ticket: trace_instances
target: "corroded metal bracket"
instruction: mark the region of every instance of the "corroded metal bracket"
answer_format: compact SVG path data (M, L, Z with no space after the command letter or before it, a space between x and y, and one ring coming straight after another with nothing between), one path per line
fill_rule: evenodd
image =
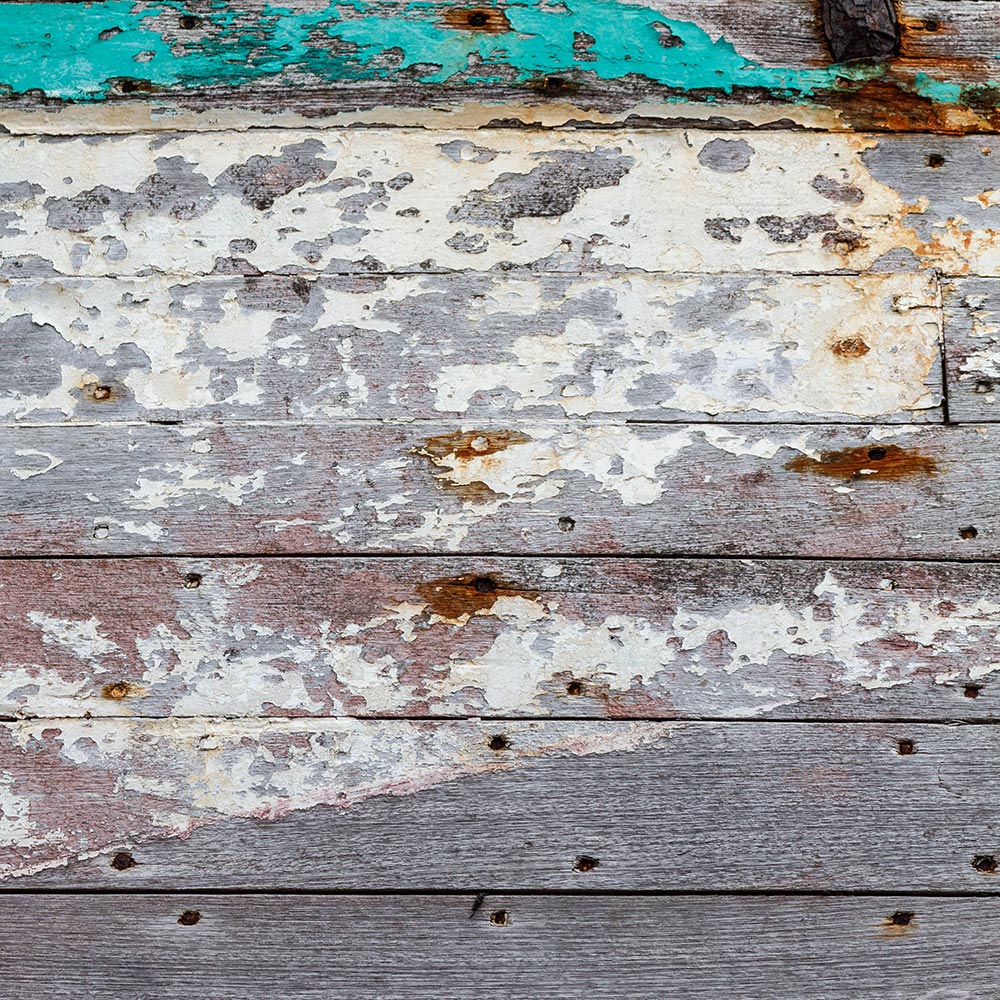
M899 53L899 29L894 0L822 0L823 28L832 54L836 62L890 59Z

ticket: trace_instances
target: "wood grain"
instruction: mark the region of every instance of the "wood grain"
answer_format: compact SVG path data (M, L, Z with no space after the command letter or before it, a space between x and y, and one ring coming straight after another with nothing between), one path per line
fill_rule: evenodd
M514 276L465 274L307 279L298 277L13 281L0 289L0 417L17 420L254 419L424 419L449 414L477 419L617 416L647 420L688 418L757 421L860 419L901 421L941 419L940 296L935 280L909 273L860 278L771 276Z
M722 996L787 1000L911 1000L970 1000L994 993L1000 911L995 900L888 897L861 899L781 897L560 898L489 893L474 912L476 896L238 897L212 895L27 897L6 898L0 947L19 956L5 977L12 990L38 997L180 996L195 991L204 998L352 997L367 1000L423 1000L430 984L441 1000L497 995L498 983L512 1000L557 996L571 1000L624 1000L660 994L683 1000L715 1000ZM968 961L969 927L976 927L975 961Z
M181 109L249 109L270 117L369 113L368 121L396 124L394 112L494 104L493 120L533 121L553 98L566 102L555 114L563 121L675 122L689 117L742 123L739 111L719 113L721 103L750 108L750 118L785 126L800 117L826 127L971 131L996 129L995 2L908 0L900 6L900 59L831 65L832 60L890 54L893 44L827 47L819 4L785 0L764 5L713 0L657 0L643 4L578 0L556 7L532 0L495 9L446 0L405 8L383 0L360 0L351 7L291 0L278 18L263 0L213 4L197 0L183 9L160 2L71 3L7 5L0 80L11 106L52 111L55 101L112 102L111 122L122 105L143 103L165 124ZM849 26L879 8L883 36L894 42L889 4L845 3ZM52 114L33 115L36 129L52 128ZM469 17L484 9L483 24Z
M1000 472L994 429L976 426L843 426L596 425L560 422L488 425L444 423L301 425L282 424L30 426L0 430L0 555L112 554L385 553L456 552L764 556L794 555L827 558L998 558L1000 522L992 490Z
M444 716L868 718L993 719L1000 717L996 648L1000 626L1000 569L993 565L959 564L540 559L462 557L397 559L0 561L0 715L33 717L282 716L436 717Z
M44 139L5 136L0 143L0 274L10 277L168 275L265 272L366 274L463 270L730 272L767 270L786 273L936 268L948 274L1000 275L1000 251L992 217L994 139L765 133L744 137L693 131L615 133L490 130L449 132L327 129L312 130Z
M1000 312L1000 289L993 280L969 279L950 283L946 291L945 301L947 328L946 368L950 419L957 421L994 422L998 420L997 394L1000 383L1000 341L998 319Z
M13 888L206 889L472 889L675 890L1000 891L989 861L1000 852L995 821L1000 795L994 762L1000 749L999 727L890 722L870 724L541 722L372 722L353 720L121 720L6 722L0 731L8 780L3 790L4 823L20 835L1 852Z

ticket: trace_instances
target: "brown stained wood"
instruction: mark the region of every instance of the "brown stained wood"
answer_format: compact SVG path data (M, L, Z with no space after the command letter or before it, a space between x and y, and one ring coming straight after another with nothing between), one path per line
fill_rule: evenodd
M1000 749L998 727L887 722L874 724L545 722L364 722L356 720L119 720L7 722L0 732L8 781L3 790L5 825L19 834L0 859L12 875L5 888L212 889L570 889L584 892L686 890L1000 892L989 862L1000 854L995 818L1000 796L994 761Z
M993 215L996 143L993 139L784 133L741 137L705 132L559 132L302 129L196 135L99 137L56 142L5 136L0 143L5 228L0 233L0 275L11 277L249 274L283 272L295 275L449 271L536 272L654 271L671 274L775 271L785 273L937 269L948 274L1000 275L1000 253Z
M429 717L436 716L806 718L997 719L1000 685L996 682L1000 571L994 566L963 564L465 558L38 561L0 561L0 715L38 717L294 716Z
M310 279L300 276L13 281L0 287L0 417L26 422L210 418L215 420L439 417L445 413L480 419L612 415L653 420L686 417L760 422L822 419L941 420L940 295L934 278L912 274L842 277L608 275L610 276L464 274Z
M270 897L191 894L6 898L0 947L19 956L7 975L10 989L36 996L87 996L99 1000L141 995L155 981L159 995L222 998L352 997L361 1000L424 1000L431 982L435 998L454 1000L494 995L500 982L505 996L525 1000L625 1000L663 994L679 1000L715 1000L725 996L785 1000L906 1000L968 1000L993 994L1000 914L995 900L892 896L864 899L775 897L560 898L492 892L450 896ZM894 913L913 913L909 924L885 926ZM975 961L969 961L969 927L976 927Z
M221 554L290 553L310 554L467 552L758 556L998 558L1000 523L992 490L1000 472L995 432L988 427L623 425L518 422L504 425L439 423L308 425L297 424L28 426L0 431L0 553L7 555ZM443 441L469 442L469 449L444 447Z

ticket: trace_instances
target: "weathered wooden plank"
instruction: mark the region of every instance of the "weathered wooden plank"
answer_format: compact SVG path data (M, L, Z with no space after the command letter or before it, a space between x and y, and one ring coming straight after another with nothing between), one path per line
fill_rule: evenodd
M76 896L19 896L6 899L0 947L17 957L6 977L10 990L34 996L145 997L154 982L157 996L286 998L301 997L403 998L497 996L534 1000L556 996L570 1000L633 1000L637 997L666 996L680 1000L714 1000L728 996L761 1000L911 1000L972 1000L994 994L1000 912L996 900L897 896L857 899L788 897L548 897L491 893L477 903L476 896L245 897L196 895ZM970 928L975 928L975 961L969 961Z
M0 430L0 554L194 554L404 552L611 553L666 555L995 558L1000 554L1000 516L992 494L1000 469L995 430L978 427L807 425L789 426L516 424L379 424L303 425L284 423L268 425L165 425L25 426Z
M328 715L372 717L496 716L689 717L996 719L1000 714L995 651L1000 627L1000 568L960 564L534 559L370 559L3 561L0 570L0 714L34 717Z
M772 121L783 108L816 107L857 127L987 129L996 128L995 3L906 1L898 25L902 58L878 61L897 47L891 7L885 0L826 4L848 16L826 16L826 38L819 3L783 0L765 5L714 0L657 0L643 4L588 0L552 5L539 0L477 6L458 0L404 6L384 0L359 0L350 6L292 0L278 12L261 0L221 3L194 0L187 4L119 1L97 5L73 3L6 4L0 83L14 101L36 107L41 100L155 100L178 106L249 106L274 112L293 100L300 112L315 115L375 108L391 122L391 108L490 101L525 104L568 94L586 118L588 108L605 114L649 100L669 116L670 101L713 103L733 99L773 105ZM870 17L882 10L880 45L856 43L858 8ZM970 29L982 46L971 54L955 38ZM829 65L835 60L875 55L859 64Z
M996 818L1000 795L994 762L1000 749L1000 727L915 724L524 722L369 722L354 720L116 720L50 720L2 724L4 839L0 860L14 887L376 889L467 888L633 889L957 891L998 892Z
M60 140L6 137L0 146L0 271L7 276L251 273L266 271L356 273L527 268L544 271L642 270L672 272L895 270L932 266L948 273L1000 274L1000 247L993 219L994 139L925 138L763 133L737 139L706 132L608 134L498 131L438 132L401 130L280 130L202 135L92 137Z
M709 276L509 276L466 274L307 280L303 277L14 281L0 288L0 417L31 420L212 419L427 418L446 413L474 418L622 415L633 419L724 418L730 420L941 419L940 310L936 281L906 274L861 278Z
M946 368L950 419L956 421L992 422L1000 418L997 409L998 388L1000 381L1000 290L996 281L985 279L969 279L953 282L947 287L945 297L947 332Z

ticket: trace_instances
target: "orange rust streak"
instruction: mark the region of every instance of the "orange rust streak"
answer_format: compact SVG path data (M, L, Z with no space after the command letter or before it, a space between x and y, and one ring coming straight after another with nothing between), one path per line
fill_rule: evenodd
M517 431L481 431L475 430L429 437L415 452L431 459L435 466L443 468L450 466L453 470L467 463L487 457L514 445L527 443L532 440L529 436ZM482 502L496 495L484 482L474 480L467 483L457 483L450 481L447 475L437 475L436 480L438 485L457 493L461 499L467 502Z
M511 30L511 24L503 11L496 8L482 7L484 8L453 8L444 12L443 21L446 26L454 29L493 34L505 33Z
M837 342L831 347L831 351L838 357L845 358L857 358L862 357L871 351L869 347L861 338L847 338Z
M798 455L786 464L785 468L794 472L848 479L898 480L919 476L935 475L938 470L936 461L931 457L894 445L875 445L822 453L819 460L803 455Z
M502 596L515 596L534 601L540 595L535 591L516 589L503 583L494 575L478 577L470 574L454 578L443 578L423 582L415 588L432 613L449 620L457 620L467 616L489 612L498 598Z

